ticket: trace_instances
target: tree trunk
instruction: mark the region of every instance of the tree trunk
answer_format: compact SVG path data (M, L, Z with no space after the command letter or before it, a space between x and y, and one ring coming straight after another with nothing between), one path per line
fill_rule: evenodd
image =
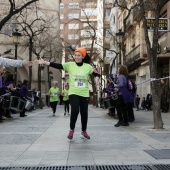
M153 39L151 43L150 41L147 28L146 19L145 13L146 13L144 1L142 0L140 0L141 14L143 21L144 32L145 36L145 40L147 48L147 53L149 62L150 74L150 78L153 78L150 80L154 79L151 82L152 100L152 105L154 124L154 128L157 129L162 129L163 127L163 123L161 114L160 101L158 85L158 83L157 81L153 81L157 78L157 57L158 39L158 25L160 13L160 7L158 2L159 1L155 2L155 20L154 24Z
M32 57L33 45L33 41L31 37L30 39L29 42L30 40L29 49L29 61L32 61ZM28 85L29 89L31 89L32 75L32 67L33 66L29 67L29 80Z
M42 66L38 65L38 90L40 91L39 98L39 108L42 109L43 109L43 105L41 91L41 67Z

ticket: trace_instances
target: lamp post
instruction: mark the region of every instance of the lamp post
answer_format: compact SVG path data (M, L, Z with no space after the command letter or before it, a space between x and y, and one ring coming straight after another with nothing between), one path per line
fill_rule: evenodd
M104 65L104 63L102 59L99 60L100 72L101 77L100 80L100 87L101 89L99 90L102 90L102 86L103 86L102 80L102 76L103 72L102 73L103 70L102 69ZM102 99L102 91L100 92L100 96Z
M15 29L15 32L12 33L13 37L13 42L15 45L15 60L17 60L17 55L18 45L20 41L21 33L18 32L18 29ZM16 86L17 78L17 67L15 67L14 70L14 82Z
M119 56L117 60L117 69L119 64L120 66L122 64L121 61L121 52L122 48L121 50L123 41L124 31L123 33L121 29L120 28L116 34L116 38L119 49Z

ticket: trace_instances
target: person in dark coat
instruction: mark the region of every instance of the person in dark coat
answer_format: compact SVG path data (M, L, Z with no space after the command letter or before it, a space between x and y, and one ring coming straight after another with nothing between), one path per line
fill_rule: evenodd
M134 100L134 98L131 92L131 91L128 90L127 86L127 82L128 70L126 66L125 65L121 65L119 68L118 75L119 73L118 79L115 85L114 85L117 90L118 99L117 100L116 104L116 108L119 120L115 126L115 127L124 126L129 126L128 120L127 105L128 102L133 102Z
M28 90L27 84L28 86L28 80L24 80L21 87L19 91L19 98L20 96L21 100L24 100L26 102ZM20 117L24 117L28 115L25 114L26 110L24 107L23 111L20 112Z
M166 113L166 111L167 113L169 108L168 107L169 102L168 104L168 102L169 98L168 100L169 94L169 90L167 82L166 84L166 79L161 79L160 82L160 94L161 104L161 108L162 112Z
M142 99L141 105L141 109L145 111L146 109L146 100L144 96Z
M136 95L135 103L136 105L137 110L136 111L140 110L139 109L140 99L139 95Z

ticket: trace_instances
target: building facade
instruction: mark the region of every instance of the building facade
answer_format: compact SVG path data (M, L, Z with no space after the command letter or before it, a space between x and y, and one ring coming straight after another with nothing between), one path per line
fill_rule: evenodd
M21 24L27 17L30 22L36 19L35 15L28 16L32 13L36 14L35 13L37 8L37 15L41 18L46 22L54 16L55 16L55 22L53 22L53 29L51 29L49 25L48 33L51 33L51 37L54 33L59 35L59 5L60 1L55 1L55 2L51 0L47 1L43 0L45 1L39 1L28 6L26 10L23 10L23 12L27 11L28 12L23 19L24 20L19 19L19 14L12 17L5 25L1 31L0 40L0 47L1 55L4 57L11 58L15 59L15 45L13 44L12 33L17 29L19 30L18 31L22 33L21 41L18 45L17 52L17 59L22 59L20 60L29 59L29 52L30 47L29 42L29 37L25 34ZM23 67L21 68L17 68L17 80L21 80L22 81L25 79L29 80L29 68L27 67ZM47 93L49 87L48 84L48 79L47 81L48 74L46 68L45 69L41 71L42 86L42 90L41 88L42 93ZM31 86L32 88L36 86L38 86L38 66L34 65L33 64L32 71L32 77ZM0 15L1 19L6 15L8 14L8 11L10 7L10 3L9 5L8 2L0 1L0 6L1 10ZM38 47L37 44L37 40L42 37L43 31L39 36L35 36L32 40L33 40L33 47L34 49ZM50 70L53 72L53 78L58 81L61 82L60 77L58 77L59 73L55 72L57 71L53 69ZM12 74L14 73L14 68L7 68L7 71ZM47 52L42 50L43 51L39 54L43 57ZM18 0L15 1L16 5L16 9L20 5ZM32 60L34 60L38 57L33 54L32 52ZM11 52L7 54L6 52L10 50ZM37 23L36 27L40 26ZM61 58L57 60L60 61ZM5 52L6 54L3 53Z

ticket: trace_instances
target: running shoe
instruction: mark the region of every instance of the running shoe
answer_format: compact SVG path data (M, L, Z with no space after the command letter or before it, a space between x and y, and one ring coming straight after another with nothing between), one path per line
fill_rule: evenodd
M68 139L72 140L71 139L73 138L74 130L70 130L68 136L67 135Z
M86 131L82 131L81 135L85 138L88 139L90 139L90 137Z

